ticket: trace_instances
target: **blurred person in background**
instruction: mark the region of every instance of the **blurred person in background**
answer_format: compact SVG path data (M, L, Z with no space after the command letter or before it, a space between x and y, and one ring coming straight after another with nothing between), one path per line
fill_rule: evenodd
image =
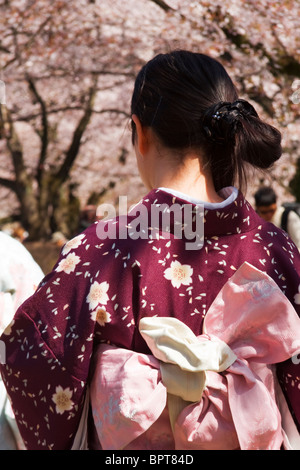
M300 215L291 208L277 204L277 196L274 190L271 187L267 186L258 189L254 195L256 211L265 221L270 222L286 231L297 247L300 252Z
M21 224L20 222L11 222L13 223L9 223L2 226L1 229L2 232L7 234L23 243L27 238L28 237L28 233Z
M43 278L44 274L27 249L23 246L22 242L3 232L0 232L0 332L1 334L10 323L17 308L28 298L34 293L38 285ZM7 395L3 382L0 377L0 450L8 450L23 449L24 447Z

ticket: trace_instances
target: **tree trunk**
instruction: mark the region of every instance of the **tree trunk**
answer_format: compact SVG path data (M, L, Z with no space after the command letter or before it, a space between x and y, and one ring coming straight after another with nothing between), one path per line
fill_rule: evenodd
M72 185L66 183L59 187L58 191L56 191L52 198L53 206L53 212L51 221L52 223L52 230L62 232L68 239L78 234L80 214L80 202L78 198L74 196L72 189Z
M300 202L300 158L298 158L296 164L296 171L293 178L292 179L289 184L289 185L291 192L295 197L297 202Z
M41 148L40 161L35 175L29 172L24 162L22 146L17 134L8 109L2 106L0 108L1 125L0 126L1 136L5 138L8 150L11 156L14 169L15 180L0 178L0 183L15 192L20 205L20 221L29 234L29 240L50 239L52 232L61 231L68 239L78 233L80 211L80 201L74 196L72 186L69 181L70 171L79 152L82 137L90 121L93 111L93 105L97 90L97 80L94 81L94 85L90 88L84 112L75 129L72 140L61 167L55 172L50 170L46 171L44 164L47 155L48 137L47 109L32 80L28 78L31 90L42 107L42 118Z

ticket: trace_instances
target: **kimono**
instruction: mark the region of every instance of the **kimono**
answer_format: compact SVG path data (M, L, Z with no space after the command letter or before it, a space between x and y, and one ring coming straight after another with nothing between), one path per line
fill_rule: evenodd
M185 198L162 189L154 189L127 215L96 223L66 243L52 272L47 275L34 295L19 308L12 322L0 338L6 345L6 363L1 366L1 373L11 400L20 432L28 449L71 449L86 405L86 399L97 365L97 355L113 347L127 354L140 354L155 372L157 364L145 337L140 330L141 322L151 318L172 319L184 324L195 337L202 335L206 316L213 303L226 284L245 262L258 272L264 273L276 286L290 305L298 322L300 311L300 253L286 233L261 219L240 192L234 197L232 188L226 188L221 192L227 203L216 206L205 205L201 214L204 230L200 234L195 230L198 206ZM290 357L297 352L300 329L296 321L294 352L290 349L284 356L277 355L276 375L296 427L300 422L299 361ZM91 447L101 448L101 418L95 413L89 436ZM168 408L156 413L157 423L161 420L166 439L163 449L172 449L174 445L165 417ZM102 397L112 415L121 409L110 396L102 391ZM180 219L181 233L178 229L178 219L170 209L187 209L187 221ZM153 221L153 207L162 209L161 214L170 214L166 223L161 216ZM231 445L235 448L240 444L234 440ZM184 222L191 230L183 230ZM221 368L218 380L223 381ZM263 317L264 311L261 307L259 316ZM285 332L281 322L283 338ZM265 303L271 297L265 296Z
M43 272L39 266L34 260L31 255L21 243L4 232L0 232L0 334L10 324L17 309L25 300L33 294L44 276ZM3 382L0 377L0 449L6 450L19 449L24 448L6 392ZM5 356L5 347L0 348L0 353Z

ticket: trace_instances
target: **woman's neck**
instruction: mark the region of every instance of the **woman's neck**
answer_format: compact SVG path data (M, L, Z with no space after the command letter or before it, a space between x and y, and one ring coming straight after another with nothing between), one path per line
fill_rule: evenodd
M179 167L173 168L173 171L170 171L170 164L166 164L166 166L160 164L159 169L153 176L152 184L153 188L163 187L175 190L199 200L214 203L223 201L223 199L215 190L212 178L208 171L202 172L198 157L192 158L185 158L184 164Z

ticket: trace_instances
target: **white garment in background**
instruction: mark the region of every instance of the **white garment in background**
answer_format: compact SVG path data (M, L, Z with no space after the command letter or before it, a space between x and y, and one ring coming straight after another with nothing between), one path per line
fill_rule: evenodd
M0 231L0 335L10 323L17 309L26 299L32 295L43 278L44 274L39 266L25 247L19 241ZM6 389L0 376L0 450L12 450L24 448L17 427L11 407L7 397ZM1 348L1 360L5 363L5 353L4 348Z

